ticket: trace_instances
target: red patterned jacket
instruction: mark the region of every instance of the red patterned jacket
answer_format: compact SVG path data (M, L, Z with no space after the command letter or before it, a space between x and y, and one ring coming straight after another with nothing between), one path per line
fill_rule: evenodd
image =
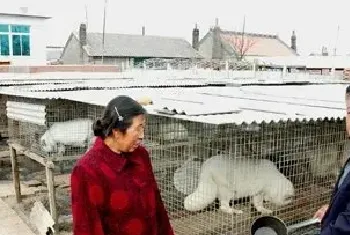
M101 138L97 138L93 148L86 153L75 165L71 175L71 190L73 225L73 235L174 235L169 220L166 209L164 207L153 173L152 167L148 153L144 147L138 147L134 152L125 154L118 154L113 152L106 146Z

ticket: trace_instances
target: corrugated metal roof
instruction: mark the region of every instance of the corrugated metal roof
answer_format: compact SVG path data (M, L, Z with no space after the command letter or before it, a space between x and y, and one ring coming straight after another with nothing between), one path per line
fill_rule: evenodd
M15 86L19 85L24 86L29 85L33 86L34 85L44 85L46 86L48 84L61 84L59 85L72 83L74 82L64 81L44 81L36 81L28 80L22 81L24 80L19 81L17 80L13 81L9 80L4 80L6 81L0 81L0 86Z
M180 87L193 86L220 85L235 86L254 85L295 84L299 83L318 84L350 84L350 81L331 78L326 79L319 76L306 76L295 74L282 78L280 73L276 73L272 72L267 74L261 74L257 72L257 78L244 78L244 74L240 77L232 77L231 72L212 73L212 76L207 75L202 77L200 73L195 77L191 78L191 74L186 71L164 71L160 72L150 71L131 71L126 73L114 74L106 74L106 77L100 77L95 74L89 74L82 79L86 75L79 73L60 73L56 74L46 73L35 75L22 75L14 77L7 77L0 74L0 86L19 85L32 85L24 87L29 91L47 91L95 89L113 89L119 87L167 87L176 86ZM240 71L243 72L252 72L250 71Z
M53 83L39 85L27 86L20 88L24 91L44 92L51 91L58 91L81 90L94 89L99 90L103 90L121 88L148 87L179 87L202 86L206 86L206 83L202 81L188 80L184 81L180 80L170 80L164 79L160 81L155 79L146 81L148 80L143 81L131 79L130 80L126 79L116 79L112 80L108 80L102 81L98 80L88 81L80 81L75 83L71 82L68 84L51 84Z
M207 69L193 69L184 70L146 70L140 69L128 70L121 72L51 72L29 73L0 73L0 84L3 82L13 83L13 84L22 82L34 84L37 83L55 83L59 82L72 83L83 83L96 84L100 86L115 81L124 81L138 83L141 85L146 84L155 84L162 85L162 83L171 81L172 82L176 81L182 84L197 82L200 83L221 83L244 84L269 84L274 83L279 84L289 82L309 81L311 83L348 83L350 82L342 79L333 78L330 76L311 75L303 72L295 73L287 73L284 77L281 71L255 71L249 70L223 70L219 71Z
M303 66L307 68L332 68L333 65L336 68L350 68L350 56L273 56L271 57L259 57L253 59L257 59L259 64L264 65L262 64L269 65L276 65L299 66Z
M109 100L118 95L124 94L137 99L141 97L150 97L153 101L155 105L146 106L148 112L155 114L156 110L166 107L170 110L176 109L178 113L185 112L186 115L172 115L174 117L192 121L211 123L215 124L230 123L240 124L244 122L248 123L255 122L259 123L263 121L267 122L285 120L327 118L343 118L345 114L344 92L347 85L343 84L336 85L316 85L294 86L257 86L235 87L208 87L186 88L122 88L115 90L92 90L57 92L25 92L17 88L9 87L0 89L0 93L8 94L26 97L44 99L65 99L89 103L95 105L105 106Z
M43 72L33 73L25 72L21 73L15 72L13 73L9 72L7 73L0 73L0 79L3 80L34 80L32 81L41 80L82 80L99 79L99 80L119 78L124 78L128 76L128 73L114 72Z

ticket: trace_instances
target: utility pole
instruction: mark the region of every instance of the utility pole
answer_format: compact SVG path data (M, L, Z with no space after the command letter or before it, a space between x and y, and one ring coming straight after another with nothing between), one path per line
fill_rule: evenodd
M85 4L85 10L86 24L87 29L88 27L88 11L87 4Z
M244 59L243 58L243 53L244 41L245 25L245 16L244 14L243 23L242 34L241 41L240 56L240 60Z
M338 25L337 31L335 44L334 51L334 56L336 56L337 50L337 46L338 42L339 32L340 26Z
M103 27L102 40L102 65L104 62L105 46L105 28L106 16L106 12L107 0L105 0L104 5L103 23Z

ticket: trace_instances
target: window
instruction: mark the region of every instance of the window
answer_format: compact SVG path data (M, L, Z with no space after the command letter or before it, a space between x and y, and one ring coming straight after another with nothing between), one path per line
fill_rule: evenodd
M0 24L0 33L4 33L2 32L8 33L9 31L9 25L4 24Z
M9 29L9 25L4 24L0 24L0 56L9 56L10 52L10 51L9 44L10 46L9 39L9 33L8 35Z
M22 54L26 56L30 56L30 40L29 35L22 35Z
M9 42L9 35L4 34L0 34L0 55L3 56L8 56L10 55Z
M12 25L11 28L11 32L16 33L24 33L28 34L30 33L30 29L29 26L21 25Z
M21 36L19 35L14 35L12 36L13 46L13 55L20 55L22 54L21 45Z
M29 35L30 31L30 27L29 26L21 25L11 25L12 39L13 55L16 56L30 56L30 39Z
M30 26L24 25L16 25L0 24L0 56L7 56L11 55L16 56L30 56ZM11 53L11 48L12 49L12 55ZM12 45L12 48L9 46Z

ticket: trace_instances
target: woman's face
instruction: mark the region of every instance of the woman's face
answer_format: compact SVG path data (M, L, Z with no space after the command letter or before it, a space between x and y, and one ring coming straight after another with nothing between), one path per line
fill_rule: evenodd
M345 101L346 99L346 130L348 135L350 136L350 94L346 94L345 98L346 97Z
M122 133L118 131L113 132L117 142L118 142L118 146L122 152L132 152L140 145L142 140L144 137L145 128L146 122L146 116L144 115L139 115L134 117L132 121L132 125L126 130L125 134Z

